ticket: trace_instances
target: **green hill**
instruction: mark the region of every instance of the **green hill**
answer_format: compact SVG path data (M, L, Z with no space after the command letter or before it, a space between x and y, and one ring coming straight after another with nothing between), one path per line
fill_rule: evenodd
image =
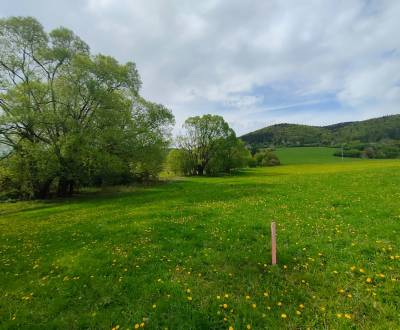
M376 143L384 143L388 141L400 141L400 115L392 115L363 121L340 123L323 127L292 124L280 124L269 126L241 136L241 139L250 145L255 146L331 146L342 144L352 144L359 143L363 144Z

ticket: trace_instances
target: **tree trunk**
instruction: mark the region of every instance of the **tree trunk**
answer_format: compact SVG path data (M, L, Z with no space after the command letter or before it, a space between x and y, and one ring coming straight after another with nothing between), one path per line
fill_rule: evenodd
M45 199L49 197L50 193L50 187L53 180L47 180L47 181L40 185L38 190L36 191L35 196L36 197L40 199Z
M64 197L72 195L74 186L74 182L73 180L69 180L65 178L60 178L59 180L58 187L58 191L57 193L59 197Z
M197 175L202 176L204 175L204 167L202 165L198 165L197 168Z

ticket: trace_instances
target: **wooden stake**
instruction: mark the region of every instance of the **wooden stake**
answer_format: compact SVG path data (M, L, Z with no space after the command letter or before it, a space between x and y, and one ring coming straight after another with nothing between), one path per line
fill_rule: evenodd
M276 265L277 262L276 257L276 226L275 222L272 222L271 225L271 243L272 261L272 265Z

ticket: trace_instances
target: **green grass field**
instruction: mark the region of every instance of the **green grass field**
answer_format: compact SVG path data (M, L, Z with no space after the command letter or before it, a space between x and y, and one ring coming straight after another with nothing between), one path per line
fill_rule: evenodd
M341 149L330 148L326 147L292 147L290 148L285 148L277 149L275 153L277 154L282 163L286 165L291 164L302 164L325 163L334 163L349 162L360 161L360 159L354 158L344 158L333 156L334 152Z
M35 329L87 328L96 329L132 329L139 326L148 329L283 329L399 329L400 325L400 161L339 161L323 156L302 161L317 164L303 164L299 153L290 155L295 149L278 152L284 162L298 164L246 170L235 176L219 178L187 178L156 186L115 193L87 195L65 201L0 203L0 327ZM270 223L276 219L278 236L278 266L270 266Z

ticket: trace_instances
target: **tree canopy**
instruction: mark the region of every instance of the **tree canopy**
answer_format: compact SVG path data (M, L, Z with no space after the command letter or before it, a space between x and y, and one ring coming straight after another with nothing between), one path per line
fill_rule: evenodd
M245 166L250 155L242 141L238 140L234 132L221 116L207 114L202 116L191 117L186 120L183 126L185 133L177 138L178 149L171 152L169 159L170 166L176 172L180 172L185 175L214 175L223 172L228 172L233 169Z
M142 82L134 62L121 64L114 58L100 54L92 56L88 45L71 31L62 27L46 33L38 21L30 17L12 17L0 20L0 132L1 158L0 185L11 187L19 194L31 197L46 197L54 187L60 195L70 194L77 185L128 182L156 177L161 169L161 165L170 137L169 130L174 121L172 113L162 105L153 103L142 98L139 93Z

